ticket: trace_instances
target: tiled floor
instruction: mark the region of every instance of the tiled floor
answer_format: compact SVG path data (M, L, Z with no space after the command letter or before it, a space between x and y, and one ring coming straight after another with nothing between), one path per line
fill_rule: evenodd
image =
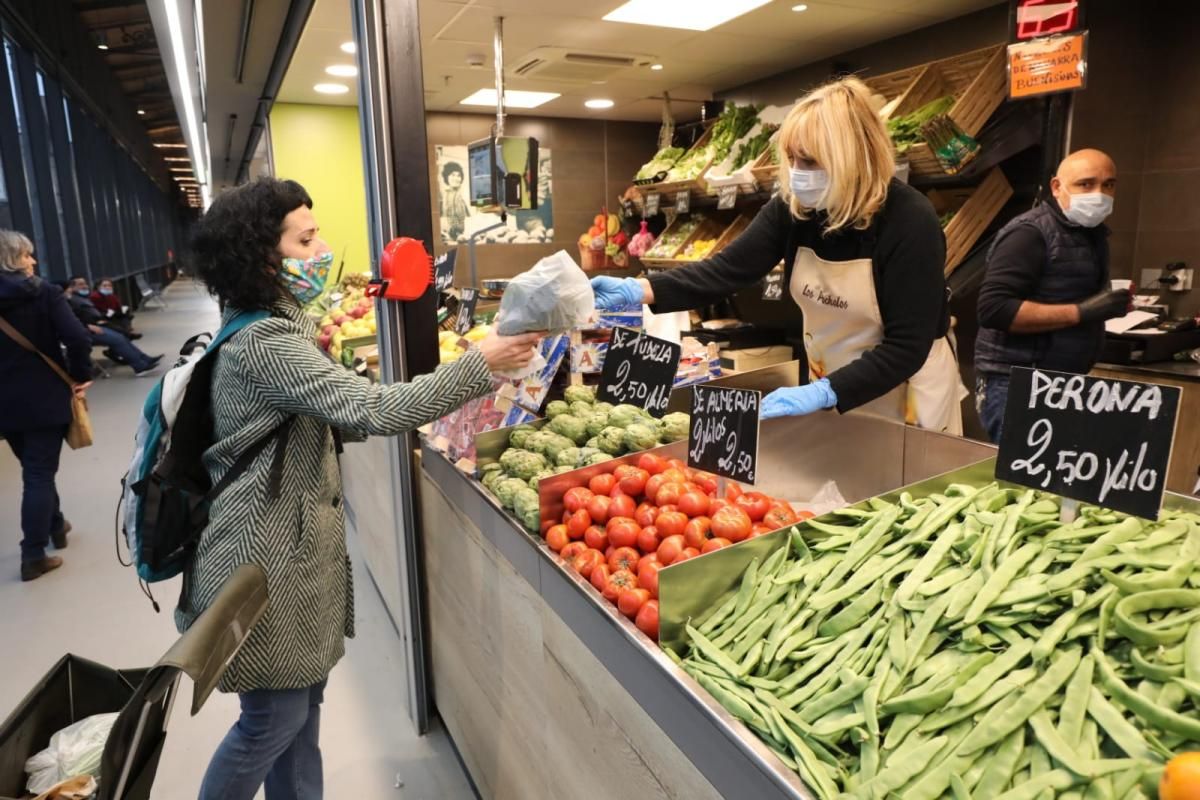
M164 610L157 616L138 588L132 570L120 566L114 552L113 516L141 405L154 380L133 378L128 367L117 367L109 380L98 381L89 395L97 446L76 452L65 449L58 482L65 513L75 526L63 568L28 585L19 582L19 466L5 446L0 443L0 653L4 654L0 677L0 718L4 718L55 660L68 651L115 667L147 666L163 654L177 636L169 610L178 592L178 583L159 584L154 591ZM395 679L402 654L400 642L359 557L355 556L358 638L347 643L347 656L331 675L322 721L327 799L457 800L474 796L445 735L440 730L425 738L416 737L405 711L405 688ZM237 697L215 693L195 719L187 715L192 689L186 685L172 719L153 800L188 800L195 797L208 758L237 714ZM166 292L169 309L141 312L136 324L146 335L139 343L148 353L174 353L189 335L217 327L217 305L194 284L179 281Z

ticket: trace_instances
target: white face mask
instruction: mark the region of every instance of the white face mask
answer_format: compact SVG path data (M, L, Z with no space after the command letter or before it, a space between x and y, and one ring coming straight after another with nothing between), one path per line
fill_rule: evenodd
M1086 193L1070 195L1070 206L1062 210L1067 219L1075 224L1090 228L1098 226L1112 213L1114 201L1112 196L1099 192Z
M822 209L825 205L825 198L829 184L828 174L824 169L806 170L789 167L790 187L793 195L805 208Z

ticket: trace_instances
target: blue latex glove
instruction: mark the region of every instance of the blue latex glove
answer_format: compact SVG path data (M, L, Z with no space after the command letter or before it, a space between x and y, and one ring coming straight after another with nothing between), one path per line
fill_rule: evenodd
M641 304L644 298L644 294L641 284L635 278L626 278L620 279L609 276L601 276L591 279L591 284L595 297L595 307L602 310L611 310L625 306L637 304Z
M760 412L760 418L765 419L787 416L803 415L834 407L837 403L837 397L828 380L824 378L802 386L777 389L766 396L763 400Z

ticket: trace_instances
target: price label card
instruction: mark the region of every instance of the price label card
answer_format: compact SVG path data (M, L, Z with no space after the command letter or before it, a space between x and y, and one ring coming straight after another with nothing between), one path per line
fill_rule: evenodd
M435 285L435 289L439 292L444 292L452 286L454 277L457 252L457 247L443 254L434 261Z
M667 413L669 398L677 372L682 350L681 345L626 328L616 327L613 331L602 369L599 396L602 401L618 404L625 403L638 406L659 417Z
M652 217L658 214L660 210L661 196L658 192L652 192L645 195L644 209L644 217Z
M690 210L690 191L681 191L676 193L675 198L675 209L678 214L687 214Z
M759 416L762 393L754 390L701 386L694 386L693 391L687 462L689 466L711 472L723 477L752 484L755 483L759 434Z
M734 184L720 187L718 191L718 201L717 208L720 210L731 209L735 207L739 189L738 185Z
M1180 388L1025 368L1013 368L996 468L997 478L1149 519L1157 519L1163 496L1181 392Z
M460 335L465 335L473 326L473 318L479 295L478 289L474 287L465 287L461 290L460 301L455 329Z
M778 269L768 273L764 280L763 299L769 301L781 301L783 297L784 275L784 271Z

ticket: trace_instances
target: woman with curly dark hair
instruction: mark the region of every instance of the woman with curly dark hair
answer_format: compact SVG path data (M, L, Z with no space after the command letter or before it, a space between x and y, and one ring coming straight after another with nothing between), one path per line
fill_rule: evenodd
M203 457L214 484L256 443L268 441L248 467L214 502L184 583L175 621L182 632L210 605L225 580L242 563L255 563L266 572L270 602L264 617L231 663L220 688L240 693L241 715L212 758L200 791L201 800L251 800L263 784L268 800L321 798L323 778L318 740L320 708L327 676L344 652L344 637L353 635L353 591L345 541L341 483L336 454L337 430L358 437L404 433L492 391L492 374L529 364L538 335L490 336L460 360L407 383L377 385L334 364L316 345L317 330L300 306L321 293L333 257L312 214L312 200L297 182L264 178L220 194L199 223L192 244L194 268L221 303L224 322L245 311L267 311L270 315L245 327L222 347L213 369L211 399L215 443Z

